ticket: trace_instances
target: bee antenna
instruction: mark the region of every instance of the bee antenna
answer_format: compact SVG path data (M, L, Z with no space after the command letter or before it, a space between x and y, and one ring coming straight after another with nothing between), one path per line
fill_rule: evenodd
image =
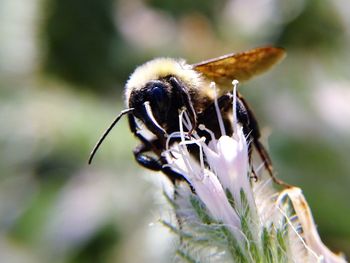
M91 164L92 160L98 149L108 134L113 128L120 119L121 117L134 111L134 108L129 108L120 112L120 113L114 120L111 124L105 131L97 142L90 154L88 161L88 164Z

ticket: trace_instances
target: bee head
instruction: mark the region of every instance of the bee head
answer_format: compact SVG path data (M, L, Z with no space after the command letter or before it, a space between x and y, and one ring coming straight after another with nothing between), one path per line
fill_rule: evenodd
M186 108L190 117L193 121L193 127L195 127L196 121L195 112L191 101L190 90L200 82L201 78L200 74L193 70L191 66L187 64L182 60L177 60L169 58L157 58L137 67L130 77L126 84L125 91L125 96L126 106L134 109L133 116L141 120L149 130L158 137L164 136L166 134L178 130L179 117L178 119L179 110Z
M146 123L146 119L150 117L155 119L159 125L163 126L167 118L170 106L171 101L171 89L167 83L160 80L155 80L147 83L142 89L138 90L134 90L131 94L129 102L129 106L135 109L134 116L140 119ZM147 110L148 106L151 110L150 113L148 108ZM152 114L152 117L147 115Z
M182 82L173 76L168 76L168 77L156 80L149 81L142 89L134 90L131 93L129 103L129 107L135 109L134 114L135 117L140 119L144 122L148 129L158 136L162 137L168 133L178 129L178 118L179 110L186 108L191 118L195 123L195 114L188 91Z

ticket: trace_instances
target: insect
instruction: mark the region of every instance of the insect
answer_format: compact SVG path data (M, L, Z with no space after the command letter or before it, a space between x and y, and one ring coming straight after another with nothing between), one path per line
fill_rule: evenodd
M280 184L284 184L274 176L271 161L267 152L259 140L260 132L255 116L245 100L240 94L234 95L230 92L232 80L245 81L256 75L265 72L285 56L285 52L282 48L270 47L261 47L244 52L226 55L194 64L188 64L183 60L168 58L156 58L138 67L130 76L125 86L125 99L127 108L120 113L104 133L92 151L89 160L91 162L97 150L107 135L123 115L127 115L131 132L140 140L140 144L133 151L136 161L145 168L157 171L162 171L174 183L178 180L184 180L183 176L165 165L166 161L162 154L165 149L166 137L173 132L179 131L179 124L178 119L179 111L185 108L192 124L192 128L189 133L196 131L200 134L209 137L197 128L199 124L204 124L208 129L212 130L217 138L221 135L216 118L214 103L214 94L209 83L214 81L218 86L220 91L218 99L218 104L222 114L227 134L232 134L231 122L228 116L232 107L232 96L237 96L237 104L236 108L238 121L242 124L244 133L252 141L252 145L257 151L274 181ZM151 137L142 134L145 129L151 132Z

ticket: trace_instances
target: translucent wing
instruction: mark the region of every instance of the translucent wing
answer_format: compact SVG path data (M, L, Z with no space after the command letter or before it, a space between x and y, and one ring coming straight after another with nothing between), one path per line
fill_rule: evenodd
M267 47L262 47L239 53L235 53L229 54L192 65L195 70L200 72L210 79L219 84L230 84L234 78L240 81L246 81L254 76L264 72L285 57L285 52L283 48Z

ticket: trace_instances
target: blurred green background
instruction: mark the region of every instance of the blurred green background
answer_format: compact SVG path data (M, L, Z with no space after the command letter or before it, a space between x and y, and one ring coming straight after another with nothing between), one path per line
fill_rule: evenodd
M151 58L161 56L184 57L191 63L232 52L269 44L285 47L289 55L280 65L268 73L240 86L240 91L246 96L257 116L279 177L302 188L310 204L323 241L335 251L342 251L350 256L350 97L349 53L350 39L350 3L346 0L300 1L274 0L261 1L230 0L210 1L132 0L0 0L0 263L135 262L174 262L169 256L175 245L168 231L158 224L158 219L170 213L158 198L164 183L159 175L137 166L132 155L132 149L137 143L128 130L126 120L122 120L106 140L91 166L86 165L89 152L103 131L123 107L123 86L132 70L138 65Z

